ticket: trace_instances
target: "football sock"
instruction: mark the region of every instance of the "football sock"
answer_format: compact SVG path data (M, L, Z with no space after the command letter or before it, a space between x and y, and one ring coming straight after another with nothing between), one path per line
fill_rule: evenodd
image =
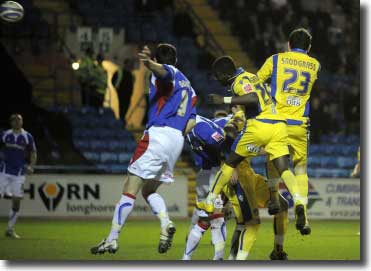
M192 229L194 225L196 225L199 219L199 217L197 209L195 208L193 211L193 212L191 220L191 227Z
M210 192L208 195L207 200L210 201L214 201L218 194L220 194L224 187L230 180L232 176L234 169L226 164L222 164L224 165L220 169L215 176Z
M220 260L224 259L224 252L226 237L226 226L225 222L224 217L221 213L220 215L213 215L210 222L211 226L211 232L212 242L214 246L214 256L213 260Z
M229 260L235 260L237 255L239 246L239 242L240 236L245 227L243 224L236 224L236 225L231 241L231 246L230 253L228 259Z
M8 228L8 229L12 229L16 223L18 216L18 212L13 210L12 208L9 213Z
M239 249L237 255L236 260L246 260L253 245L256 239L256 237L260 224L255 224L257 225L246 225L245 229L242 233L240 237L239 245Z
M152 193L147 197L147 201L148 203L151 207L153 212L159 219L161 224L161 228L164 229L166 228L170 221L165 202L161 195L157 193Z
M199 223L194 226L190 232L187 239L186 246L183 257L183 260L190 260L202 237L202 236L209 226L205 226L205 225Z
M305 214L306 212L306 207L308 200L308 175L306 174L299 174L301 175L296 175L297 182L298 184L298 188L299 194L305 209Z
M120 201L117 203L115 209L112 221L112 225L110 233L107 239L108 243L115 239L118 239L119 235L119 234L129 215L133 209L135 200L136 198L135 196L128 193L124 193L121 197Z
M282 172L281 177L285 184L292 197L295 204L295 206L299 204L302 204L299 193L298 188L297 181L294 174L289 170L284 170L286 171Z
M279 213L274 216L274 250L278 252L283 251L284 238L288 228L288 212L287 210Z

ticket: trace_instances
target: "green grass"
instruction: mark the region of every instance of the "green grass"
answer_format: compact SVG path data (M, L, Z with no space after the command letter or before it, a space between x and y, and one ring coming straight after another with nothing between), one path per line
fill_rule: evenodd
M155 220L146 221L130 220L121 233L119 251L113 255L107 254L94 256L89 253L89 248L95 245L107 235L110 227L110 221L88 221L82 220L72 221L24 219L20 218L16 226L17 232L23 238L18 240L12 240L5 238L1 233L0 240L0 259L11 260L39 260L43 259L54 260L177 260L181 259L185 243L185 238L189 225L189 220L176 220L177 230L172 249L165 255L157 254L157 246L159 235L159 223ZM360 228L360 221L312 221L312 235L303 237L294 229L294 223L290 223L290 227L286 238L285 249L291 260L360 260L360 238L357 234ZM262 224L257 239L248 260L267 260L272 248L273 241L272 224L270 220L264 220ZM193 257L194 260L205 260L212 259L213 249L210 243L210 233L206 233ZM230 248L229 243L235 223L231 220L228 225L228 241L225 253L227 257ZM0 231L5 230L6 220L0 219Z

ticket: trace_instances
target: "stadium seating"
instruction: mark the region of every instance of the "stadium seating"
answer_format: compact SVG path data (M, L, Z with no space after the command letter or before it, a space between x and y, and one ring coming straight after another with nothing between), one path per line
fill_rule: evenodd
M200 100L203 100L210 91L220 93L225 90L210 76L208 72L199 68L199 57L203 51L196 45L195 40L189 37L175 37L173 33L173 29L175 9L160 9L138 13L135 7L135 1L130 0L120 1L81 0L73 3L74 7L84 19L87 24L93 26L103 26L116 28L121 27L125 28L126 35L125 40L130 43L135 43L142 44L146 43L167 42L174 44L178 50L178 65L180 69L190 80ZM202 112L205 117L212 117L212 110L208 109L206 105L199 105ZM161 4L159 0L157 5Z
M127 42L142 44L149 42L168 42L174 44L178 49L178 65L180 69L190 80L199 97L199 101L204 101L206 96L210 91L220 94L224 93L224 89L213 79L208 71L199 68L200 56L204 51L196 45L194 38L188 37L176 37L173 32L174 20L176 13L174 8L165 8L154 10L153 6L144 11L138 11L135 0L116 1L112 0L80 0L72 3L88 25L97 26L104 26L116 28L121 27L125 28ZM102 171L115 173L124 171L135 147L135 143L130 133L122 128L119 122L115 120L111 112L107 110L97 113L93 108L85 108L80 110L70 109L73 113L71 119L74 129L74 144L88 160L93 161ZM325 135L320 138L320 144L314 144L309 147L308 169L310 177L348 177L350 172L356 161L356 154L359 143L359 137L354 135L349 136ZM258 173L265 174L264 163L265 157L257 157L252 160L252 165ZM198 106L198 114L211 118L216 108L211 108L203 103ZM217 9L219 1L208 0L209 4ZM190 154L189 148L185 147L185 153ZM154 2L148 1L147 5L155 5Z
M343 136L345 135L325 135L321 137L321 144L314 144L309 146L308 167L308 171L309 177L329 177L334 178L345 177L349 177L350 173L357 162L357 151L359 146L360 138L355 135ZM251 163L256 172L265 175L265 157L257 157L252 159Z
M136 143L132 134L126 130L120 121L116 120L111 109L105 108L98 109L90 107L83 107L79 109L64 107L55 108L54 111L63 112L68 118L72 126L73 142L75 147L87 160L96 165L97 169L106 173L122 173L126 172L128 164L131 158L132 153L136 147Z

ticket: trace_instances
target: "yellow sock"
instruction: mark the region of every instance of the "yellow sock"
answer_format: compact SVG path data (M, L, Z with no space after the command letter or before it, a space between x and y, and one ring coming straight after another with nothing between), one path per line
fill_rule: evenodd
M297 204L302 204L302 203L299 199L299 194L297 182L295 175L289 170L285 170L281 175L281 177L285 184L288 190L292 196L296 207Z
M296 175L296 177L298 188L299 195L303 200L303 202L301 202L305 205L307 204L308 196L308 175L306 174L299 174L301 175Z
M251 249L256 239L257 234L260 224L255 224L257 225L246 225L245 229L240 236L239 247L239 249L237 255L236 260L246 260Z
M223 188L230 180L232 176L234 169L226 164L223 164L223 165L220 170L219 170L215 176L214 180L210 188L210 193L216 195L220 194Z
M304 206L305 215L306 214L307 214L307 210L308 194L308 175L306 174L299 174L301 175L296 175L296 177L298 185L298 189L299 195L301 199ZM306 222L308 223L308 219ZM307 219L307 215L306 216Z
M275 215L274 218L274 236L275 234L274 243L274 250L277 251L283 251L284 238L288 228L288 211L286 210Z

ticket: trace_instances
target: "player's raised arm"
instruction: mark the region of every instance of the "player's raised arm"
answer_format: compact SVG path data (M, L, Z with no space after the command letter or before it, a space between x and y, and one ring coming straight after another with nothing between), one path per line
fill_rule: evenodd
M222 95L212 94L208 95L208 103L210 104L219 105L223 104L240 105L247 106L245 107L255 106L259 103L259 99L256 93L254 92L240 96L226 97L220 96Z

